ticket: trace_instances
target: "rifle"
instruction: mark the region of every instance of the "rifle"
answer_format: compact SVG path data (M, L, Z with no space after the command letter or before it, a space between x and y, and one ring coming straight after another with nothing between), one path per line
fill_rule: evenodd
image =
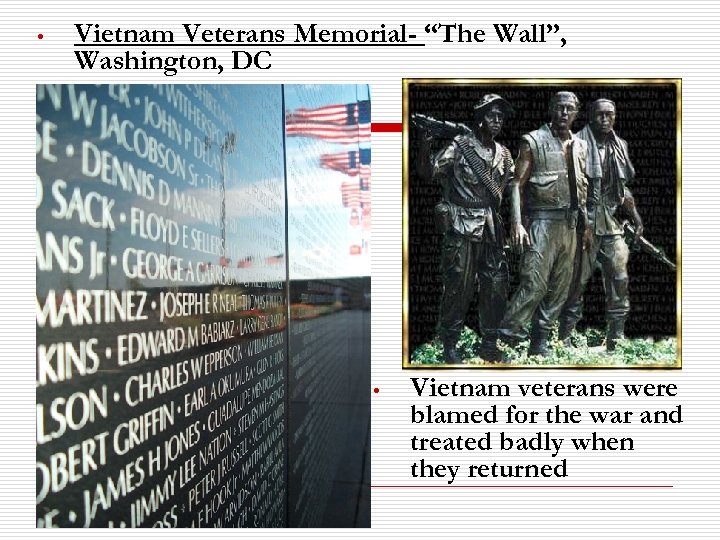
M473 135L473 130L464 124L438 120L428 116L417 113L411 114L411 122L417 127L427 132L431 137L440 138L454 138L459 135ZM463 156L476 176L493 197L500 201L505 185L499 186L492 177L492 173L490 169L482 164L479 158L476 154L469 146L467 142L460 139L457 142Z
M654 245L642 236L637 235L635 228L627 221L623 221L624 238L625 240L631 248L641 251L649 255L668 266L672 269L676 271L676 264L670 261L662 249Z
M411 116L411 123L415 126L427 132L432 136L436 138L444 138L451 139L458 135L467 135L472 134L472 129L465 124L439 120L419 113L413 113Z

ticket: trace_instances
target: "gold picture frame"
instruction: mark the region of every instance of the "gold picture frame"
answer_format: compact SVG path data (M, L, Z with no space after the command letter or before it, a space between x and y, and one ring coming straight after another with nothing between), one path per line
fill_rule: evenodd
M675 250L677 268L675 280L675 296L676 352L674 364L660 364L644 363L632 369L652 368L677 369L682 367L682 255L681 243L682 236L682 80L678 78L635 78L631 79L609 78L588 78L508 79L499 78L479 79L444 79L422 78L418 79L403 79L403 277L402 290L403 358L402 368L413 369L522 368L560 368L601 369L630 367L621 365L591 365L579 364L557 365L517 365L476 363L472 365L416 364L411 363L411 348L410 261L411 205L409 187L411 172L411 137L410 114L419 110L412 101L411 91L424 96L425 101L432 102L432 89L440 96L439 100L451 100L453 95L462 95L469 100L482 94L498 92L498 88L517 88L527 92L535 89L538 95L546 95L551 91L565 89L600 98L599 91L603 89L633 90L671 88L674 92L673 103L662 103L662 107L675 106L673 111L666 110L667 119L673 114L675 119L674 146L675 154L673 171L667 175L675 177ZM459 119L443 117L441 112L438 119L468 122L472 116ZM453 112L463 109L454 101L451 108L444 108ZM623 118L622 101L618 101L618 117ZM624 137L622 126L618 131ZM525 114L521 109L515 114ZM629 152L634 155L632 145ZM542 106L548 105L546 99ZM499 139L505 145L501 135ZM537 116L536 110L532 116Z

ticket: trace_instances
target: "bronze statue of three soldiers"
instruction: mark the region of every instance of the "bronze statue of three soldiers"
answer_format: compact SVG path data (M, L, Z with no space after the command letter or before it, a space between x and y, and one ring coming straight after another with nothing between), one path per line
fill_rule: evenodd
M426 132L420 155L417 172L440 183L443 199L435 208L436 221L443 234L441 264L443 287L437 331L442 340L445 364L463 363L456 347L473 294L478 290L479 328L482 337L479 356L489 362L509 362L509 357L498 350L497 340L511 347L527 337L528 323L530 328L530 355L549 356L548 339L553 325L559 321L559 336L569 347L571 333L582 316L583 292L597 264L602 270L606 300L606 349L612 352L618 339L623 339L624 325L629 312L627 261L628 249L616 211L621 206L633 221L636 237L642 237L643 225L628 187L635 175L626 142L614 133L616 106L610 99L598 99L591 105L589 124L576 135L570 130L581 106L575 94L565 90L552 96L549 107L550 122L523 136L518 157L514 163L509 150L495 141L507 116L514 111L508 102L497 94L487 94L474 107L474 121L471 127L413 114L413 123ZM522 250L518 287L508 301L509 276L505 250L505 229L500 217L500 203L506 190L510 198L509 244ZM452 137L452 141L433 158L427 142L436 135Z

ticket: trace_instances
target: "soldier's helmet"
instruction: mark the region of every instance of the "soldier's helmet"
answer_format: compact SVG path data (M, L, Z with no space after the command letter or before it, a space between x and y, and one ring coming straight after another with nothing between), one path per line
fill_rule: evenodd
M493 105L500 105L505 115L514 113L512 106L503 98L499 95L490 93L483 96L481 100L476 103L473 107L476 116L484 114L486 109Z

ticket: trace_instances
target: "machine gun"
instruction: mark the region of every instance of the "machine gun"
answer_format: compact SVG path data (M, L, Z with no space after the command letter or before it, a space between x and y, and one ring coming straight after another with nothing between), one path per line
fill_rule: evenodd
M623 222L624 239L632 249L641 251L647 254L671 268L671 269L676 270L676 264L670 261L662 249L654 245L642 236L638 235L635 229L627 220Z
M411 114L411 120L414 125L430 134L431 137L452 139L459 135L473 135L472 129L464 124L438 120L428 116L417 113ZM461 138L457 140L458 147L466 161L477 178L485 187L493 197L500 201L504 187L497 184L492 175L492 171L482 163L480 159L477 155L470 147L467 141Z
M425 131L434 138L442 138L451 139L458 135L468 135L472 134L471 128L464 124L440 120L418 113L411 114L411 123L418 128Z

